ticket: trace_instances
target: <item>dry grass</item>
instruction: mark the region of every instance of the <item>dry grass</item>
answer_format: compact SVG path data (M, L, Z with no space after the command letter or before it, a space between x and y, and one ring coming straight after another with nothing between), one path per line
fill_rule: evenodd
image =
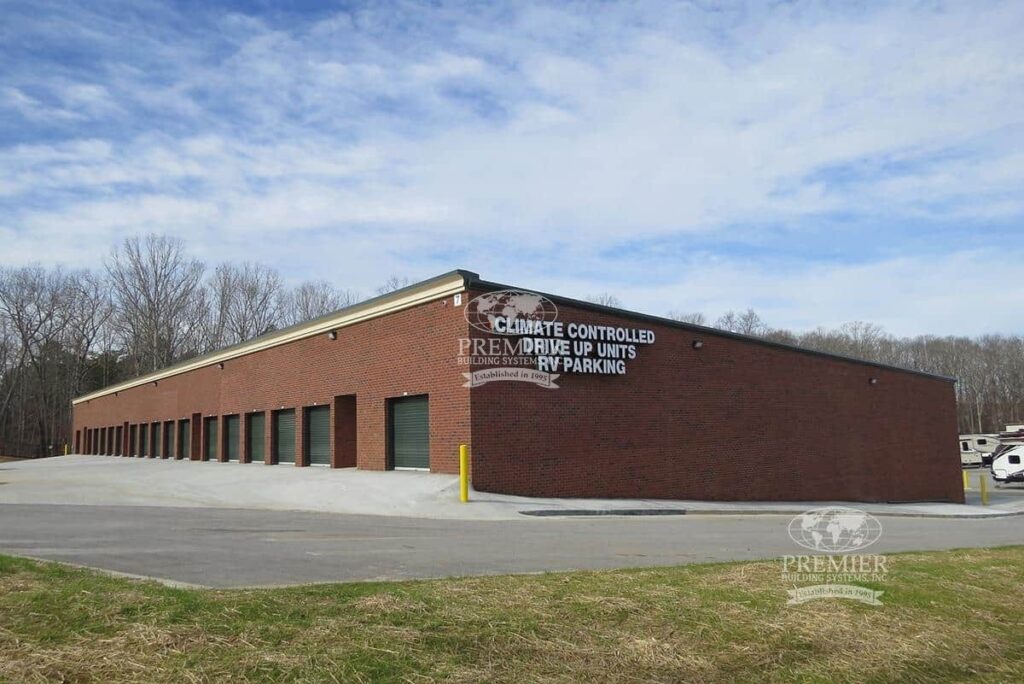
M1024 579L1024 547L891 556L889 579L871 588L885 590L881 608L832 599L790 607L777 563L762 562L623 571L473 578L387 584L353 584L250 591L195 591L107 577L87 571L0 557L0 681L149 682L277 681L630 682L804 681L831 682L1020 681L1020 657L1024 650L1024 613L1015 598Z

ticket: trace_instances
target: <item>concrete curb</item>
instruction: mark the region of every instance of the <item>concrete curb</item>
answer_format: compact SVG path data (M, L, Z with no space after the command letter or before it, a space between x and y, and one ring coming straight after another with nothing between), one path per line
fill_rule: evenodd
M154 582L171 588L205 590L217 588L209 586L179 581L161 577L112 570L100 567L63 560L57 560L18 553L11 556L46 564L54 564L77 569L87 570L115 578Z
M745 516L754 515L798 515L806 512L807 508L793 509L710 509L706 510L680 509L547 509L524 511L519 511L519 514L533 517L642 516L664 516L741 515ZM1003 511L984 514L973 513L955 514L945 514L918 512L905 512L895 511L875 512L864 510L874 517L903 517L912 518L984 520L1018 516L1024 515L1024 511Z

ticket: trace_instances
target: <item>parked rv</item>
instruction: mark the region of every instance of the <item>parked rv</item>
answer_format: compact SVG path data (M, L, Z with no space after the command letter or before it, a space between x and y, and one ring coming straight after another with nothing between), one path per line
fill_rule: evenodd
M970 441L966 440L960 440L960 447L961 467L978 467L982 466L982 454L972 447Z
M961 451L963 451L963 442L968 442L971 448L981 454L982 465L991 465L993 458L993 454L1000 444L998 435L994 434L966 434L960 435L961 447Z
M993 479L1000 483L1024 482L1024 464L1022 464L1022 456L1024 456L1024 445L1015 445L1003 451L1003 452L995 458L991 467L991 471Z
M995 447L995 451L988 455L987 465L992 465L997 458L1011 450L1012 447L1024 445L1024 429L1016 430L1004 432L1000 432L998 437L999 445ZM1007 426L1011 428L1017 426Z
M999 443L998 434L966 434L960 436L960 441L968 441L972 448L982 453L991 453L998 447Z

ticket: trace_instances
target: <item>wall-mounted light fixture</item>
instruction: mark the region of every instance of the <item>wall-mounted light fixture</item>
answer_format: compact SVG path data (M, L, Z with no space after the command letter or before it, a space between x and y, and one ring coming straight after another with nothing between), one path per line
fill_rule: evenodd
M224 364L223 362L219 362L217 365L219 369L223 369L224 368Z
M153 386L158 386L158 381L153 381Z
M333 330L332 330L327 335L330 340L336 340L337 338L337 332Z
M878 379L874 377L873 377L869 379L869 385L877 385L878 383Z
M693 349L701 349L704 345L703 341L698 339L693 341L692 344Z

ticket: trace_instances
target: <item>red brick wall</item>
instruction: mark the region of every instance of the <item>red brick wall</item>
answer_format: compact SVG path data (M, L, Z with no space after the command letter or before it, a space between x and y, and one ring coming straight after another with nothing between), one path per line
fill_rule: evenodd
M342 447L333 454L334 465L376 469L386 468L386 398L427 393L430 397L431 463L433 471L457 473L459 443L472 444L473 484L479 490L543 496L676 498L718 500L962 500L953 386L945 381L723 337L560 306L561 320L649 327L658 335L654 345L643 345L623 376L561 375L558 389L544 389L524 383L496 382L471 390L461 388L463 367L455 365L459 338L469 334L462 307L453 307L449 298L338 330L336 341L320 335L197 370L75 406L74 430L82 430L83 445L99 443L97 428L122 426L122 447L127 450L130 424L192 418L190 458L199 459L205 439L200 427L204 416L266 412L264 452L271 456L272 410L296 408L296 462L303 464L302 407L331 404L331 428ZM703 339L703 349L691 348L695 338ZM170 453L177 454L177 425Z
M560 305L559 320L653 328L657 337L654 345L641 345L638 358L628 362L626 376L561 375L556 390L519 382L495 382L473 389L473 485L479 490L537 496L659 498L717 500L963 501L953 384L947 381L733 339L601 314ZM704 347L693 349L694 339L703 339Z
M386 465L386 398L428 393L430 404L430 451L432 470L458 473L458 444L470 441L470 394L455 363L456 339L466 336L467 325L461 307L453 307L450 297L340 329L336 341L320 335L226 361L223 370L213 365L141 386L74 406L74 430L80 430L138 423L267 411L265 452L270 455L271 411L283 408L296 408L296 461L303 463L302 441L303 406L332 404L332 429L339 426L334 397L356 395L355 408L342 401L341 413L355 411L356 451L344 451L338 465L349 465L353 459L361 469L384 469ZM197 422L192 425L192 458L198 459L206 445ZM176 453L177 429L171 452ZM221 419L219 429L222 436L225 428Z

